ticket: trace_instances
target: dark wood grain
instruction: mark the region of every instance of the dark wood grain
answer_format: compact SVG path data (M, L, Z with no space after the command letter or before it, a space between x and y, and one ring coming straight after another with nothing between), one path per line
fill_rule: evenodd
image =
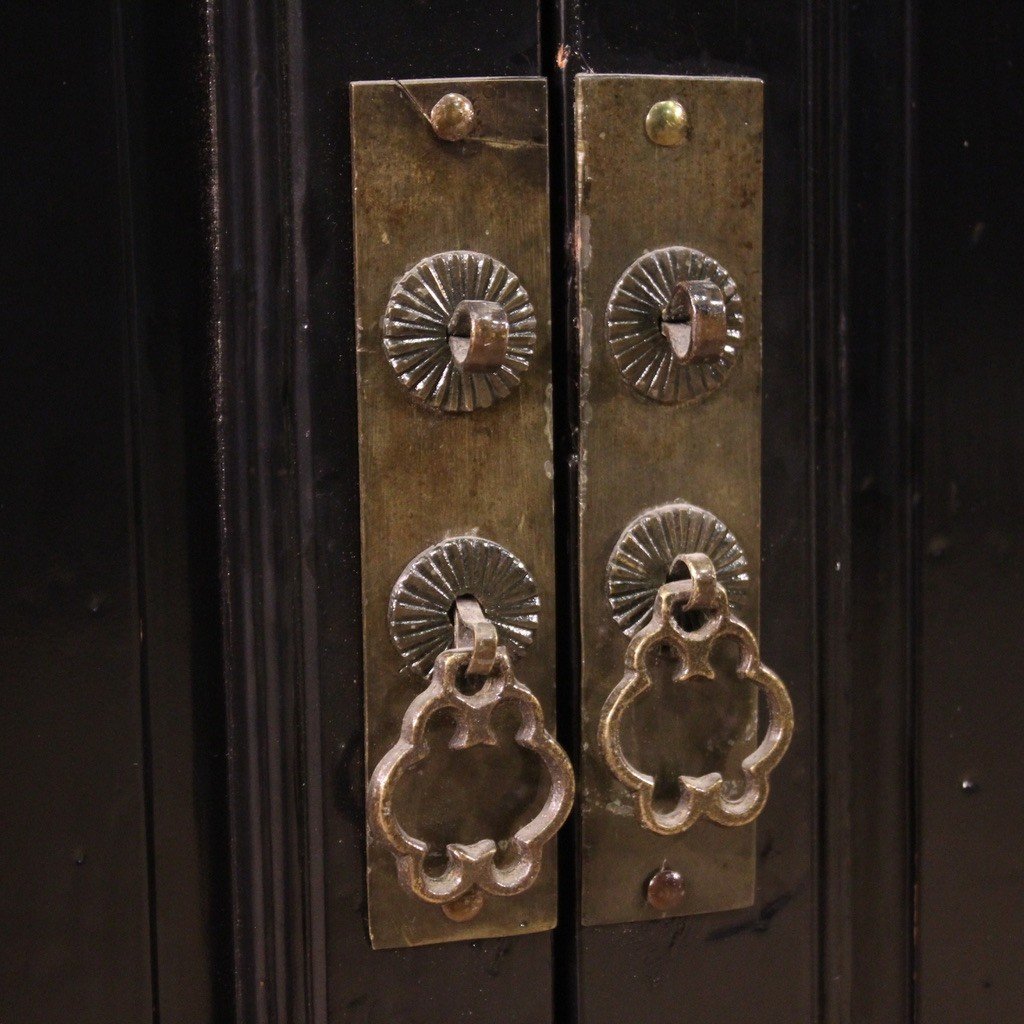
M5 198L3 204L3 372L0 378L3 491L0 534L0 663L3 667L3 711L0 717L0 935L0 1019L34 1024L65 1020L142 1024L153 1016L140 625L136 584L127 367L129 300L124 280L129 247L123 231L120 76L112 3L91 1L55 14L27 4L5 9L3 32L10 63L5 69Z
M834 748L846 764L846 833L838 847L847 872L842 911L848 935L848 958L842 968L850 1024L882 1024L913 1019L913 746L912 742L913 630L913 479L912 436L909 251L910 73L905 57L909 39L909 13L904 6L873 0L849 12L841 96L843 192L846 226L838 256L844 281L845 401L848 411L848 476L844 493L849 516L848 583L848 713L843 733L834 737Z
M151 823L151 876L158 1013L162 1024L201 1024L224 1019L231 1009L231 934L226 782L214 408L211 393L213 283L209 239L208 81L205 73L206 17L203 5L123 5L119 29L123 80L125 220L130 232L127 268L131 293L131 383L144 686Z
M1022 176L1024 10L1012 2L972 3L955 12L942 5L921 4L916 11L913 266L920 504L918 744L919 905L918 1019L924 1024L962 1020L1019 1021L1024 1000L1024 952L1019 935L1024 908L1024 870L1020 854L1024 828L1024 785L1018 767L1024 716L1019 690L1024 664L1018 624L1024 604L1024 531L1021 526L1024 454L1024 370L1018 328L1024 213L1019 195Z
M218 570L210 364L210 316L203 10L83 4L57 18L16 4L3 34L13 48L5 99L11 171L4 209L4 278L11 292L4 309L2 561L5 566L0 604L5 691L2 782L3 956L0 965L0 1017L16 1020L203 1022L223 1018L230 1008L230 921L227 900Z

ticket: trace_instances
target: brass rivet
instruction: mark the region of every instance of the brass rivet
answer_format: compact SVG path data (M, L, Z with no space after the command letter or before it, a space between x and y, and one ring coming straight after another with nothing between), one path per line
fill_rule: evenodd
M650 108L645 121L646 132L651 141L658 145L668 147L680 145L686 138L689 128L688 114L682 104L674 100L664 100L656 103Z
M480 889L475 888L447 903L441 905L444 913L452 922L462 923L473 919L481 911L484 901L484 897Z
M456 93L448 93L440 98L430 112L430 123L438 137L447 141L460 141L469 136L476 124L476 114L472 103L466 96Z
M646 898L650 907L659 912L665 913L677 911L681 909L685 900L686 888L683 878L679 873L666 867L663 868L651 876L646 885Z

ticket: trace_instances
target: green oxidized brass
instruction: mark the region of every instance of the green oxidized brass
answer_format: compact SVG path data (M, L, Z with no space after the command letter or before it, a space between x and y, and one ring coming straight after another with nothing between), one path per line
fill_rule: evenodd
M536 607L524 618L492 619L519 681L538 701L549 729L554 720L554 580L550 416L550 317L547 104L543 79L522 79L354 83L351 93L355 242L367 778L400 738L407 709L430 685L427 677L439 650L453 647L453 636L424 647L415 635L392 636L389 607L392 588L414 557L451 537L487 537L520 559L535 582ZM395 822L430 849L422 863L425 879L443 874L446 845L498 841L500 868L507 844L544 809L551 785L544 757L515 741L526 703L507 700L494 708L491 724L497 742L452 749L454 722L444 711L432 716L415 738L429 745L430 755L401 774L388 798ZM513 896L464 894L444 912L404 889L388 844L370 835L367 847L368 916L372 943L380 948L532 932L552 928L557 910L554 845L545 847L531 885Z
M605 762L600 735L601 711L621 679L629 640L648 623L659 588L671 580L676 556L715 548L716 573L732 604L756 633L760 574L762 87L757 80L586 75L576 79L577 201L576 241L580 311L580 593L582 676L582 919L585 924L622 922L737 908L753 903L755 878L754 824L727 828L706 819L682 831L661 835L638 821L636 793ZM680 800L679 776L723 775L726 797L743 790L743 759L756 748L756 687L741 676L734 652L725 644L711 652L717 678L673 682L679 660L657 650L647 651L650 685L615 721L623 762L654 779L653 806L671 809ZM652 107L673 101L685 111L685 136L679 145L658 144L649 136ZM647 882L665 870L673 874L670 888L661 876L652 902Z

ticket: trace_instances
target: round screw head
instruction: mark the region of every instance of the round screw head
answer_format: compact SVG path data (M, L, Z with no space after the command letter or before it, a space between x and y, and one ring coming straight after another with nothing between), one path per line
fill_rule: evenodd
M645 121L645 129L650 140L657 145L669 147L680 145L686 138L689 128L688 114L682 104L674 100L664 100L656 103L650 108Z
M646 885L646 898L650 907L659 912L665 913L677 911L682 908L686 894L686 887L682 876L676 871L664 867L650 877Z
M448 93L440 98L433 107L429 116L430 122L437 136L446 141L459 141L468 137L476 125L476 114L472 103L466 96L456 93Z
M483 893L474 888L464 894L449 902L441 905L444 914L454 922L461 923L474 919L483 907L484 899Z

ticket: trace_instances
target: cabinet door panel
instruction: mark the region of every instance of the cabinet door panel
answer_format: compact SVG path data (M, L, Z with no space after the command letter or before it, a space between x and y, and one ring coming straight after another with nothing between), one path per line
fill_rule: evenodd
M684 1012L688 1020L709 1024L744 1019L786 1022L818 1019L818 941L816 654L813 627L816 600L810 405L812 401L810 219L807 140L805 4L792 2L769 5L703 3L672 11L666 4L640 0L626 16L616 4L586 0L566 7L566 45L570 54L563 81L566 108L572 100L572 76L581 72L659 75L710 74L759 77L765 81L764 191L762 564L760 637L763 656L788 683L796 708L797 731L790 751L773 777L771 799L757 823L756 894L752 909L614 926L583 927L574 939L578 1021L593 1024L623 1020L675 1020ZM658 244L689 244L686 238L670 238ZM586 859L589 848L581 843L576 857ZM591 343L603 343L595 326ZM571 147L564 162L574 167Z

